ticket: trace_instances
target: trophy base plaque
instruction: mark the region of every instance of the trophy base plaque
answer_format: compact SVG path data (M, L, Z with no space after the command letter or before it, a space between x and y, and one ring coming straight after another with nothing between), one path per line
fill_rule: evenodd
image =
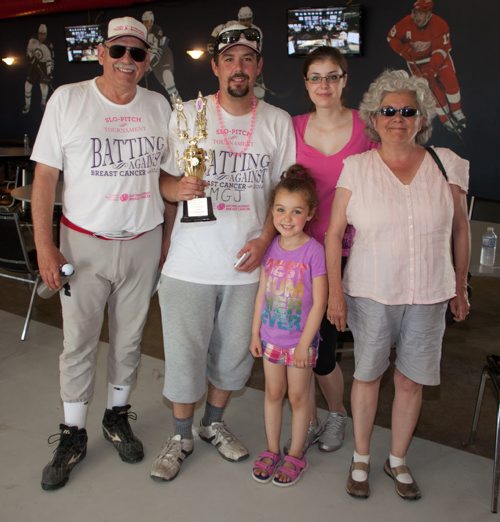
M204 197L202 198L197 198L187 201L183 201L183 216L180 221L184 223L191 222L198 222L215 221L216 219L213 210L212 201L210 197Z

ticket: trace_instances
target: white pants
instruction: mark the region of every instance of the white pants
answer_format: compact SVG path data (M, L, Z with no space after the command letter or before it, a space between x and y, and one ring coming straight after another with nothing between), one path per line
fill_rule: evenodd
M75 273L70 280L69 293L64 288L60 293L63 315L64 348L60 358L60 383L62 400L66 402L79 402L89 400L93 393L95 377L97 349L106 305L108 306L109 332L109 346L107 376L108 382L118 385L132 385L135 381L136 373L140 358L140 342L150 303L152 288L157 272L161 248L162 226L158 227L133 240L102 240L70 229L61 225L61 251L69 263L75 267Z

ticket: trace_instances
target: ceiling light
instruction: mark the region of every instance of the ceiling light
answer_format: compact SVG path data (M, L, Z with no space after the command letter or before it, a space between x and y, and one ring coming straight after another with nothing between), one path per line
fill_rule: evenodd
M2 61L8 65L9 66L14 64L15 62L15 58L11 56L7 56L9 57L2 58Z
M189 56L194 59L197 60L203 56L204 55L204 51L200 49L194 49L186 51Z

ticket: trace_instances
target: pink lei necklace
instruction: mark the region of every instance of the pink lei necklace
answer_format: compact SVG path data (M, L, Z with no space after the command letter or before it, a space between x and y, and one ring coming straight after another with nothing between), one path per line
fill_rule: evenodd
M238 156L243 154L246 152L250 145L254 130L256 111L257 104L257 100L254 95L252 99L251 114L251 119L250 128L247 134L247 138L242 149L237 152L234 149L227 136L228 130L224 125L222 115L219 98L220 96L220 90L215 95L215 101L216 109L218 117L219 124L219 128L223 135L225 145L226 145L231 153Z

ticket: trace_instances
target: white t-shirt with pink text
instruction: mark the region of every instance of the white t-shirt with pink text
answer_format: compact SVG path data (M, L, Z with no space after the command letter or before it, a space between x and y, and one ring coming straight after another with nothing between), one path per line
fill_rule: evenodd
M295 140L291 117L284 111L261 100L257 103L253 133L251 131L251 113L241 116L234 116L220 108L223 126L220 125L213 95L207 98L206 114L208 125L208 138L197 143L209 153L205 178L208 183L206 195L211 197L216 221L187 223L180 223L183 204L179 204L167 259L162 270L163 274L173 278L195 283L223 285L249 284L259 281L259 269L249 273L236 271L233 266L238 251L250 240L260 235L267 217L271 192L285 170L295 162ZM170 124L168 163L167 172L177 176L182 175L176 155L182 156L188 144L178 139L176 116L173 113ZM193 100L183 105L188 125L189 136L194 135L195 106ZM234 153L243 150L250 137L249 147L240 156Z
M153 229L163 221L164 204L159 191L160 166L166 160L168 125L171 112L169 104L162 95L139 87L134 98L130 103L123 105L113 103L100 92L95 79L59 87L49 99L33 150L31 160L62 170L64 174L63 203L63 213L73 223L92 232L119 234L123 232L134 235Z

